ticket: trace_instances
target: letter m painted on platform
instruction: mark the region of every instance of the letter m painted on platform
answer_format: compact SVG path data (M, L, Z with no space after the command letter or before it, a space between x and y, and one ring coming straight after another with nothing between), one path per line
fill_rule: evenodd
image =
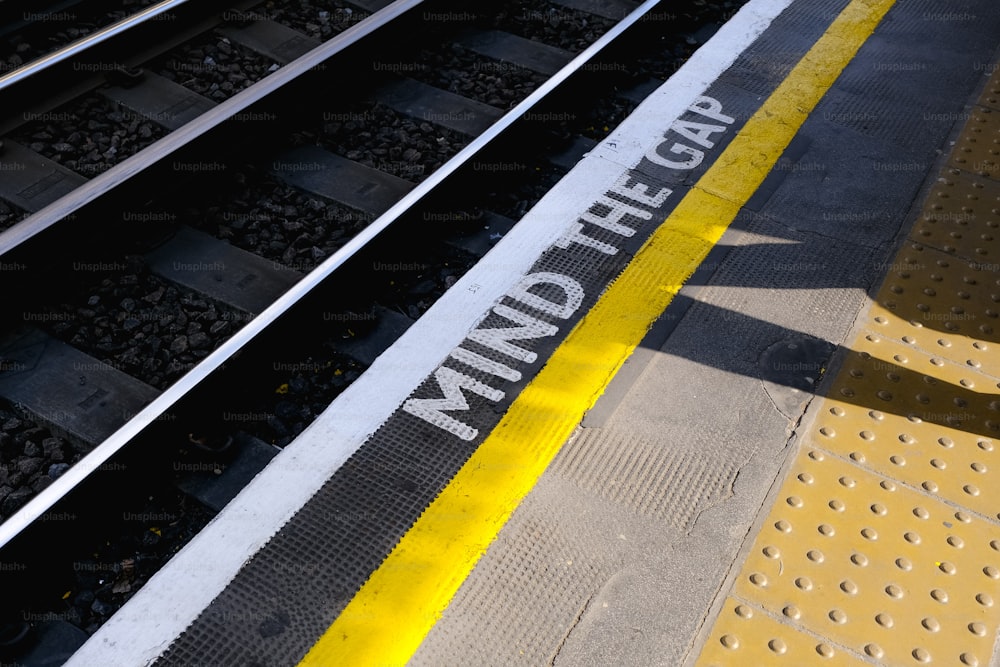
M464 440L470 441L476 437L478 430L444 413L445 410L469 410L469 405L461 390L465 389L495 402L503 398L504 393L488 386L468 376L446 367L440 367L434 372L434 377L443 395L443 398L408 399L402 406L403 410Z

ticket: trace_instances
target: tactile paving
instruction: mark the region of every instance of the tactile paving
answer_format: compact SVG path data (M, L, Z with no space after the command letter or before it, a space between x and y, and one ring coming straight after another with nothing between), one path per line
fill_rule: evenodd
M858 664L855 657L839 647L835 648L822 638L801 632L761 610L730 597L726 602L720 621L701 655L700 663L708 667L728 667L732 665L785 665L794 666L818 664L836 667Z
M790 643L792 633L806 631L823 639L835 653L839 646L882 664L988 664L1000 615L1000 526L811 447L793 466L734 586L731 602L783 618L789 629L775 633L766 643ZM715 642L727 647L741 634L736 627L717 628ZM746 642L760 641L761 636L747 637ZM731 618L720 625L738 626Z
M970 119L952 154L949 165L1000 182L1000 111L986 107L974 106L970 112Z
M1000 337L1000 265L971 262L909 240L889 266L886 278L871 308L868 328L882 336L899 341L933 355L951 359L976 371L1000 378L1000 360L992 353Z
M910 237L922 243L975 263L988 263L1000 268L1000 184L965 173L953 168L944 171L932 187Z
M885 270L883 282L811 424L696 662L700 665L768 664L989 665L1000 625L1000 500L994 456L1000 431L1000 364L995 354L1000 303L1000 265L993 231L1000 225L1000 190L996 186L1000 148L1000 112L995 108L1000 82L995 72L969 117L901 250Z

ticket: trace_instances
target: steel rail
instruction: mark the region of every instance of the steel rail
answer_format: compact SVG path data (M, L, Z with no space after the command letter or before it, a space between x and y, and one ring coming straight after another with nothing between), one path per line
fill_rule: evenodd
M12 71L0 77L0 91L52 66L126 31L178 6L185 4L189 0L165 0L95 32Z
M370 242L503 132L523 117L526 113L658 4L661 0L647 0L612 28L455 155L302 279L150 403L93 450L0 525L0 548L8 542L49 509L129 442L194 388ZM414 6L423 0L405 0L378 12L398 9L396 5Z
M0 233L0 255L8 252L172 153L221 124L282 86L290 82L424 1L420 0L397 0L319 46L184 125L21 221Z

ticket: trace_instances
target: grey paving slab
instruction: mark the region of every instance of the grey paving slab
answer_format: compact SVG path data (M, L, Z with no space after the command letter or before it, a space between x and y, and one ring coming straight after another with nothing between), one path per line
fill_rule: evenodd
M767 178L783 181L758 211L763 217L775 220L794 230L810 232L835 240L867 245L873 247L889 242L895 235L925 177L925 170L931 165L927 158L894 144L814 116L801 130L796 140L806 148L797 159L777 166ZM764 188L773 187L765 181Z

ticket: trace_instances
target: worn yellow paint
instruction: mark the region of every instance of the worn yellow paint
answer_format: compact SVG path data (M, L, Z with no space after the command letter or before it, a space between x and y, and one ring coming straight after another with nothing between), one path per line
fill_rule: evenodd
M302 665L393 665L406 663L442 613L470 571L594 402L657 318L715 244L778 159L813 108L893 4L892 0L854 0L839 16L683 200L591 310L571 332L462 469L411 528L303 660Z

